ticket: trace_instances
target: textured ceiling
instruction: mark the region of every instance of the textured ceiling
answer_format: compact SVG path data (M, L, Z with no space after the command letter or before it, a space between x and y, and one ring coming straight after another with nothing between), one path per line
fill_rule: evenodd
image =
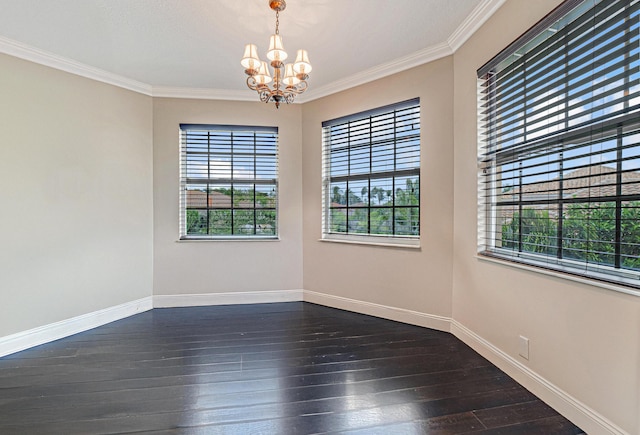
M264 59L269 36L275 28L275 13L268 8L268 0L0 0L0 42L16 43L157 88L190 88L246 92L245 76L239 63L245 43L257 43L260 55ZM287 0L287 9L280 14L280 32L291 57L299 47L307 49L314 68L309 81L311 88L326 88L352 77L414 57L419 61L425 52L450 49L451 38L480 11L494 10L503 0Z

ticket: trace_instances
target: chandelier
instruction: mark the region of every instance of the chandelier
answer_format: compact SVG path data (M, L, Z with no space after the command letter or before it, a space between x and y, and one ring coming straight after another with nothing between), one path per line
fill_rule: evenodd
M303 93L308 87L306 80L312 69L306 50L298 50L295 63L284 63L288 56L283 46L282 39L279 33L279 13L286 8L286 0L269 0L269 7L276 12L276 21L275 34L271 35L267 57L273 70L273 79L270 73L269 67L266 61L261 61L258 56L256 44L246 44L241 64L245 69L247 76L247 87L258 92L260 100L266 103L273 101L278 109L282 101L288 104L293 102L296 95Z

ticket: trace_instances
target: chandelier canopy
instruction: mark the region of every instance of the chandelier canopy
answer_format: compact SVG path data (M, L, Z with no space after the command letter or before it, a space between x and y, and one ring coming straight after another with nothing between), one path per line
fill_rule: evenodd
M296 95L303 93L308 87L307 80L312 69L306 50L297 50L296 62L284 64L288 56L284 49L282 39L279 33L279 13L286 8L286 0L269 0L269 7L276 12L276 22L275 33L270 37L269 48L267 56L273 69L273 79L270 73L269 66L266 61L260 61L255 44L246 44L241 64L245 68L245 72L248 76L246 83L249 88L258 92L260 100L266 103L273 101L278 109L282 101L288 104L294 101Z

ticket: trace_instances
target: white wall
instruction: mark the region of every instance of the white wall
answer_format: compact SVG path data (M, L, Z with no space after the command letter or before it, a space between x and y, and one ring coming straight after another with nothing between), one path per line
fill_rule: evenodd
M455 86L455 163L454 167L455 199L453 282L453 318L511 357L587 406L629 434L640 434L639 410L640 372L640 298L537 273L479 260L476 255L476 70L559 4L559 0L509 0L454 56ZM548 400L558 409L575 420L582 418L571 406L551 396L524 377L519 377L520 381ZM530 338L530 361L518 356L518 335ZM582 427L590 433L603 433L603 426Z
M0 220L0 337L150 296L152 291L152 185L151 98L132 92L0 54L0 197L2 201Z
M452 170L453 166L452 83L453 73L451 56L380 80L307 103L303 105L304 261L304 289L322 294L311 296L311 300L343 308L362 309L369 303L429 315L419 323L438 328L446 328L448 324L438 321L438 316L449 318L451 311L453 187ZM321 241L322 205L321 167L322 137L321 122L342 116L410 99L420 96L421 114L421 250L347 244ZM366 303L355 306L340 298ZM371 314L378 314L377 308L369 306ZM407 320L400 314L397 320Z
M154 289L155 295L206 294L302 289L301 154L301 107L297 105L285 105L277 110L274 105L257 102L241 102L156 98L154 104ZM217 241L179 242L179 127L181 123L279 126L279 241Z

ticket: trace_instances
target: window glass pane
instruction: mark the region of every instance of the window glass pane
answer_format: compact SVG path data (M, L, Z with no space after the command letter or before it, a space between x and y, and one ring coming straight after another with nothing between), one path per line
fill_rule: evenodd
M251 209L255 208L254 197L254 185L246 185L234 184L233 189L233 208L247 208Z
M566 258L578 259L590 263L613 265L615 249L615 203L592 203L588 204L578 204L570 205L564 213L563 230L564 234L563 243L563 253Z
M621 258L622 267L635 270L640 272L640 201L631 201L622 203L621 224Z
M210 185L208 199L208 207L217 209L221 208L229 209L232 207L231 192L231 185Z
M349 208L348 211L348 233L359 233L364 234L368 233L368 208Z
M330 189L330 194L329 192L330 198L331 206L340 205L347 205L347 182L331 182Z
M275 210L256 210L256 233L262 235L276 235L276 214Z
M393 208L382 208L372 207L370 212L371 226L371 234L389 235L393 234Z
M395 177L395 206L415 206L419 205L419 181L417 177Z
M330 231L338 233L346 233L347 229L347 208L330 208L330 226L331 224Z
M348 205L351 207L366 207L369 203L369 199L368 180L357 180L355 181L350 181L349 186Z
M419 207L400 207L395 209L395 219L394 224L395 230L395 234L402 235L414 236L419 234Z
M186 230L187 234L207 234L208 229L207 218L207 210L201 210L187 209L186 214Z
M276 205L276 194L275 196L276 189L275 185L258 185L255 187L256 191L256 208L270 208L275 209Z
M254 210L248 210L234 209L233 212L233 228L234 234L245 235L250 235L254 234L255 228Z
M217 209L209 211L209 234L214 235L227 235L231 233L231 223L232 217L230 209Z
M371 192L370 196L372 205L385 206L393 206L393 178L371 178Z

